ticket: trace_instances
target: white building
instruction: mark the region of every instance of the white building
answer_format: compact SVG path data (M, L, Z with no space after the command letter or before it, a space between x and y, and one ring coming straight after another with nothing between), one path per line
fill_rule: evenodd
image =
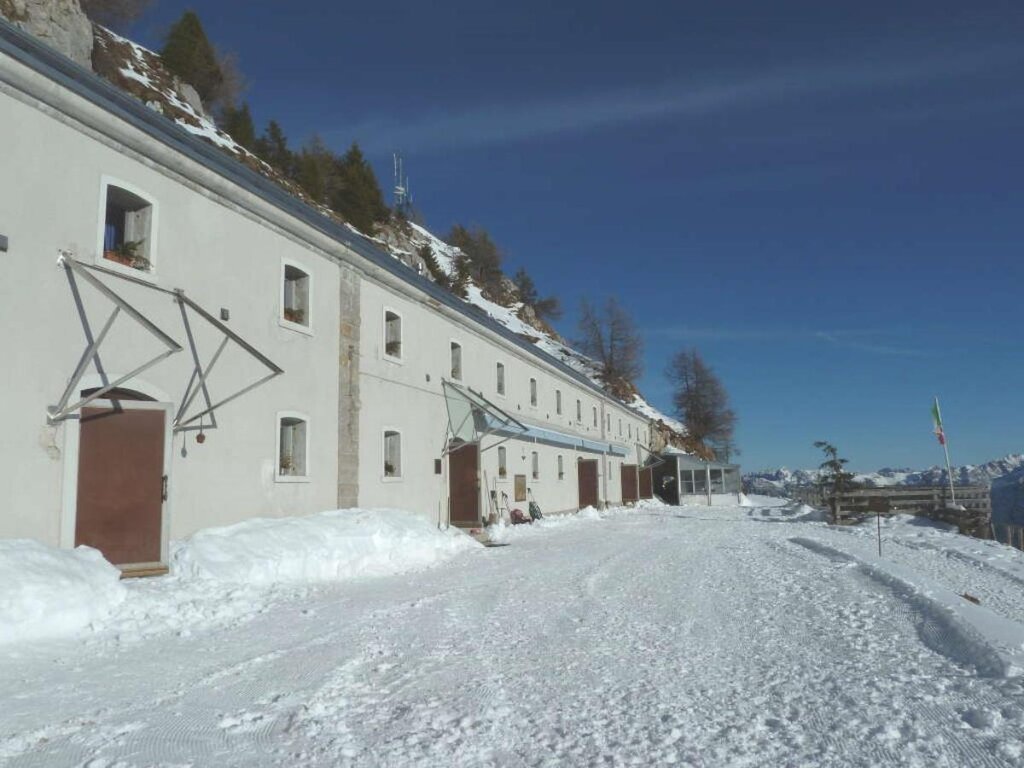
M5 278L0 289L0 365L6 438L0 442L0 538L28 537L65 547L87 542L130 571L159 573L167 564L168 539L252 517L304 514L339 507L394 507L414 510L444 523L479 524L507 492L511 505L525 508L524 485L547 512L633 499L651 428L645 419L572 370L220 151L0 19L0 258Z

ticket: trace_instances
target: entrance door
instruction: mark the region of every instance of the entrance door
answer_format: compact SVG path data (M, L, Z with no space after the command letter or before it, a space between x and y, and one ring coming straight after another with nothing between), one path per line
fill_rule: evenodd
M653 472L652 468L648 467L639 470L638 476L639 494L640 499L653 499Z
M165 451L168 410L150 404L121 401L118 408L96 401L81 409L75 533L75 546L84 544L98 549L114 565L160 564L162 558L163 519L165 495Z
M450 513L451 524L464 527L475 527L480 526L479 445L474 443L463 443L449 453Z
M636 465L629 465L623 464L621 467L621 476L622 498L623 503L638 502L638 473Z
M580 509L590 506L596 507L598 503L598 460L579 460L578 465L578 482L579 504Z

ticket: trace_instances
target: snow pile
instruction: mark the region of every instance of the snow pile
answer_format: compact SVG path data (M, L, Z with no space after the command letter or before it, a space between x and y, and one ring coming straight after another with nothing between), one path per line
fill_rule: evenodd
M418 515L396 510L368 510L352 509L332 511L305 517L248 520L234 525L200 531L177 547L172 558L174 572L182 576L236 583L262 584L319 582L398 573L427 567L448 559L479 544L456 529L441 531L431 522Z
M120 581L120 571L104 559L100 552L90 547L81 546L73 550L61 550L48 547L36 541L16 539L0 542L0 644L66 635L100 621L125 599L126 590Z

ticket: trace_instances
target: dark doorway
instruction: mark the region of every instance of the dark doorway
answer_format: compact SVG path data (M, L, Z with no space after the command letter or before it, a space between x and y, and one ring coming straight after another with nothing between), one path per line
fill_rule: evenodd
M640 499L653 499L653 470L649 467L638 470L638 475L639 495Z
M597 507L599 502L598 489L598 460L579 460L578 465L578 482L579 504L580 509L590 506Z
M631 465L623 464L621 467L621 476L622 498L623 503L630 503L638 501L639 497L638 492L638 473L636 465Z
M475 443L462 443L452 448L449 454L450 520L453 525L464 527L476 527L480 525L479 445Z
M81 408L75 536L75 546L83 544L96 548L114 565L153 564L161 562L165 480L164 476L167 415L165 410L145 407L129 408L93 405Z

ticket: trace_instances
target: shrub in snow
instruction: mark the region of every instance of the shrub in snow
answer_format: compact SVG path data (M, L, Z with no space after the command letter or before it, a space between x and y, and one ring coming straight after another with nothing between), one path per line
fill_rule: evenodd
M100 552L90 547L80 546L73 550L54 549L32 540L0 540L0 643L47 638L72 633L104 617L125 599L126 590L120 581L120 571L104 559Z
M225 527L202 530L178 545L172 557L172 571L181 576L211 579L227 582L261 584L330 581L364 576L393 574L426 567L450 558L460 552L481 545L457 529L439 530L435 523L420 516L403 511L350 509L326 512L311 516L274 519L254 519Z

